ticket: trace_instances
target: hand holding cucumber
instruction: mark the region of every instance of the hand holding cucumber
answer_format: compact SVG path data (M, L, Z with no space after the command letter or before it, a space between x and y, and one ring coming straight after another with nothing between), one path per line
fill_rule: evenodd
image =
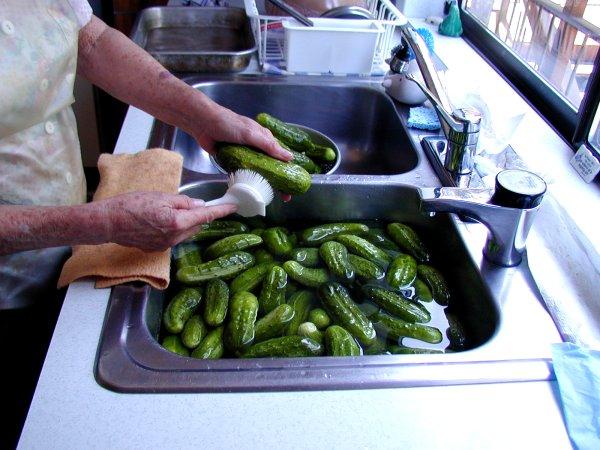
M269 130L261 126L255 121L247 117L239 115L228 109L214 103L206 111L202 120L198 121L192 134L203 149L212 154L216 153L215 143L220 142L226 142L247 145L261 150L271 157L284 161L290 161L293 157L291 153L280 146Z

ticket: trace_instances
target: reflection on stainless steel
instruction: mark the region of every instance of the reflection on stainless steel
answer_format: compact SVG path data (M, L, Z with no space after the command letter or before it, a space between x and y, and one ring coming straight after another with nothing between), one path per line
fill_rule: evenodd
M284 121L306 126L319 131L335 142L341 154L341 162L335 174L364 174L393 175L405 173L415 168L418 162L417 155L392 101L385 95L380 86L369 83L342 84L338 82L312 80L308 77L290 77L262 78L242 77L238 80L217 80L202 82L200 77L194 77L187 80L218 103L242 115L253 118L260 112L266 112ZM152 134L151 145L172 149L183 155L185 168L202 173L220 173L212 164L207 153L199 149L194 139L180 130L159 123Z
M184 7L155 7L144 9L139 15L131 35L133 41L153 55L163 65L174 72L237 72L246 68L257 48L248 19L243 9L235 8L211 7L196 8Z
M403 37L413 50L417 62L424 79L425 86L409 74L407 78L416 83L423 91L434 107L440 120L444 134L448 140L448 147L444 164L447 171L457 174L470 174L473 169L475 152L480 131L481 115L478 111L472 108L462 108L454 109L451 104L443 87L433 63L429 50L422 39L409 23L400 27Z
M484 248L484 255L493 263L508 267L520 264L525 248L525 241L533 222L534 216L540 206L526 209L510 208L486 203L490 198L493 191L485 189L476 190L472 189L452 188L437 188L421 189L422 209L426 212L450 212L460 214L474 219L484 224L489 230L489 235Z

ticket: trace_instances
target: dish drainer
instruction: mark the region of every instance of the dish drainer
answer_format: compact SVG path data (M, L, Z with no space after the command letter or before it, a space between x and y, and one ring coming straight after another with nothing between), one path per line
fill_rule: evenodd
M285 47L282 20L290 17L265 15L259 13L256 0L244 0L246 12L249 18L258 48L258 58L261 69L274 68L278 70L286 70L284 45ZM378 37L374 54L371 74L383 75L384 71L385 58L389 56L396 27L405 24L407 21L403 14L396 8L390 0L367 0L366 5L376 21L383 27L384 31Z

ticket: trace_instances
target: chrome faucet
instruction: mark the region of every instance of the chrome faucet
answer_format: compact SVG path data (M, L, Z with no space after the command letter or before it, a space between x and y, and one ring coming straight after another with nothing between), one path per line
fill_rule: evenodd
M424 85L408 73L406 78L416 83L433 105L438 116L445 136L448 142L444 166L449 172L458 175L470 174L473 170L474 164L474 158L478 140L482 117L479 111L472 107L458 108L453 108L443 87L430 55L429 50L420 35L414 30L410 24L406 23L400 27L401 34L408 45L412 48L418 65L426 85ZM390 68L394 71L400 73L404 71L408 61L393 55L390 62Z
M525 248L525 242L546 189L546 184L538 175L522 170L512 170L501 171L497 176L495 189L465 189L453 187L427 188L420 189L422 211L430 213L439 212L452 212L469 217L485 225L489 231L483 253L488 260L496 264L508 267L520 264Z

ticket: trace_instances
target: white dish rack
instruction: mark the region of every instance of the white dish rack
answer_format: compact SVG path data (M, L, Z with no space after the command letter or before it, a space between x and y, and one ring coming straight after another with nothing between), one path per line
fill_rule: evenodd
M290 18L283 16L272 16L260 14L257 7L256 0L244 0L246 12L250 19L253 33L257 43L259 64L262 69L286 70L285 49L285 35L281 21ZM384 67L385 59L389 57L391 48L394 42L393 38L396 27L404 24L408 21L399 10L394 6L390 0L366 0L367 7L379 25L383 28L383 32L378 36L372 63L372 75L385 73ZM330 74L328 71L314 74ZM337 20L335 19L322 19L326 20Z

